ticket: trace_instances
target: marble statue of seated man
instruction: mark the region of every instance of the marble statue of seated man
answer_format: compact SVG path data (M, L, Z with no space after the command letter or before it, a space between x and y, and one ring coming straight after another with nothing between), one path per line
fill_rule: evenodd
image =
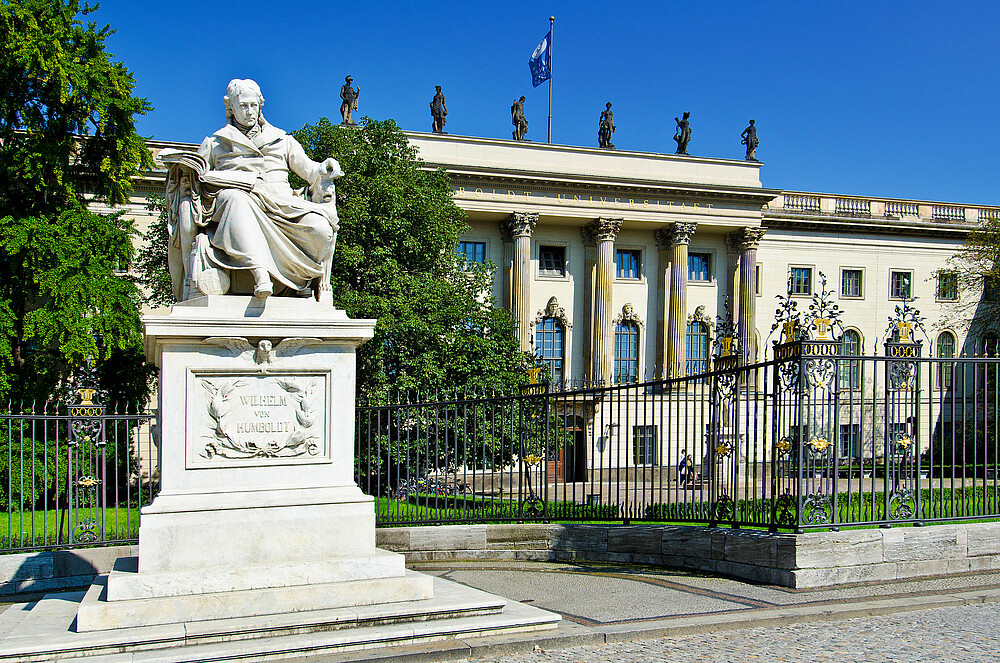
M333 180L343 175L337 160L331 158L319 163L310 160L296 139L268 123L260 112L264 99L256 81L235 79L229 83L224 98L227 124L204 140L196 153L164 149L158 157L168 168L167 188L170 270L175 299L180 301L202 294L247 293L262 299L276 293L330 298L330 271L338 224ZM290 170L309 182L305 191L294 191L288 180Z

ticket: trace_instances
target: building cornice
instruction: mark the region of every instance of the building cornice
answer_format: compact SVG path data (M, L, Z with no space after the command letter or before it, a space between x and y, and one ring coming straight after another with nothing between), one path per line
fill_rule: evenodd
M944 237L963 239L975 226L934 222L904 222L885 219L872 219L830 216L786 215L765 211L762 222L764 228L857 234L901 235L943 238Z

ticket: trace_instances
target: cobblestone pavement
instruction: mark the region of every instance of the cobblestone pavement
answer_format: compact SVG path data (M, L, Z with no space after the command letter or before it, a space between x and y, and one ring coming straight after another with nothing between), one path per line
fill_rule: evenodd
M747 661L761 661L789 663L897 663L901 662L954 663L984 663L1000 660L1000 603L983 604L929 609L881 616L763 628L755 628L588 646L494 658L477 658L475 663L646 663L654 661L669 661L673 663L733 663Z

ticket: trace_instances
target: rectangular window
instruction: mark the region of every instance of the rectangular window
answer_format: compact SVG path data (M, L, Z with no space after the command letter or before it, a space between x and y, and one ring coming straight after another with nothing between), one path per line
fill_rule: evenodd
M860 424L855 423L853 424L840 424L839 456L843 459L860 458Z
M464 257L464 268L467 272L472 264L481 264L485 262L485 252L486 242L464 241L460 241L456 250L459 255Z
M705 253L690 253L688 257L689 276L688 274L689 281L707 282L711 281L711 254Z
M912 272L892 270L890 273L890 291L889 296L893 299L912 299L912 294L911 286L912 278Z
M546 276L565 276L565 247L557 246L539 246L539 274Z
M656 462L656 449L657 427L654 425L641 425L633 427L633 438L634 442L633 451L633 462L637 465L654 465Z
M984 276L983 285L983 300L989 302L995 302L1000 301L1000 277L990 275Z
M794 295L812 295L812 268L808 267L790 267L789 290L789 294Z
M958 281L956 272L946 271L939 271L936 276L936 296L938 300L947 301L953 301L958 299Z
M622 279L636 279L640 278L640 267L641 251L637 250L617 249L615 254L616 264L616 277Z
M557 383L563 381L564 337L563 325L556 319L547 317L543 319L536 329L535 339L536 353L543 363L548 369L550 381Z
M860 269L843 269L841 272L841 297L861 298L863 295L863 271Z

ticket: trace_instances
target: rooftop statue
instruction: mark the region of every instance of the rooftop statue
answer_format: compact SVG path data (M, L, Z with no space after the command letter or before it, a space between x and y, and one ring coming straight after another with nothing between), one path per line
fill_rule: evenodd
M230 82L223 98L227 124L204 140L196 152L163 149L158 157L168 168L166 189L169 236L168 258L174 296L178 302L205 294L251 294L262 299L274 293L316 297L332 303L330 273L338 223L333 180L344 175L337 160L330 158L321 163L310 160L296 139L268 123L260 112L264 99L256 81L235 79ZM288 178L289 170L309 182L303 190L292 190Z
M677 148L675 154L682 155L688 155L687 149L692 133L689 122L690 112L684 112L681 120L675 117L676 129L674 139L677 143Z
M443 95L441 86L435 86L436 92L430 104L430 109L433 120L432 125L432 130L434 133L443 134L446 121L446 117L448 113L444 95Z
M756 161L755 152L759 144L754 120L750 118L748 127L741 134L742 139L741 143L746 146L746 153L745 160L750 161Z
M521 95L520 99L515 101L511 108L512 123L515 128L512 133L514 141L526 141L525 135L528 129L528 122L525 116L524 107L525 101L525 97Z
M606 109L600 114L599 129L599 148L615 149L614 145L611 141L612 136L616 128L614 124L612 106L611 102L607 102Z
M349 75L345 77L345 84L342 86L340 94L342 101L341 111L342 115L342 125L356 126L356 123L352 116L352 112L358 109L358 101L360 94L360 89L352 87L353 78Z

